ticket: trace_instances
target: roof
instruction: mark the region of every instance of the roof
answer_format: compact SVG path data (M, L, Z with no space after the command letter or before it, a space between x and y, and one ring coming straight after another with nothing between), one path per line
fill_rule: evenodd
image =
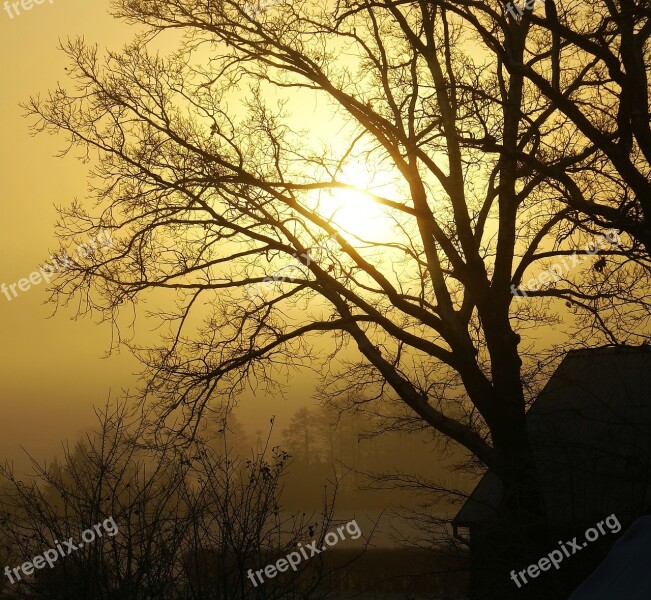
M651 596L651 572L648 567L648 558L651 551L651 517L647 516L636 521L620 538L614 545L606 558L595 571L571 596L568 600L611 600L615 598L625 598L629 600L648 600Z
M555 523L598 520L617 509L621 518L631 517L651 500L651 347L643 345L638 347L609 347L572 351L567 354L527 414L527 426L538 465L539 477L550 520ZM454 526L467 526L491 520L502 497L501 481L489 470L480 481L453 521Z

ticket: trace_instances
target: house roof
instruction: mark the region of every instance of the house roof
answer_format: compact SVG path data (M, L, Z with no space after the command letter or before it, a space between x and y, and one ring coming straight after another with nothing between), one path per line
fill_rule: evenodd
M651 500L651 361L651 347L645 345L637 347L603 347L594 349L569 351L526 415L527 427L537 460L539 480L550 520L557 523L590 522L601 519L616 510L621 518L631 517ZM492 520L502 497L501 481L489 470L480 481L453 521L454 526L466 526Z

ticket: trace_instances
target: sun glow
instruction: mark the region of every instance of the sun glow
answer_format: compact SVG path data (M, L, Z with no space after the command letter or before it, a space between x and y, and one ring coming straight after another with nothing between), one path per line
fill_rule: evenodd
M395 223L391 216L392 209L381 204L364 192L385 197L396 188L387 181L378 183L379 175L368 173L362 166L355 166L344 169L342 174L336 178L341 183L355 187L357 189L334 188L323 191L319 196L318 213L329 220L347 237L355 237L361 240L377 242L384 242L395 236Z

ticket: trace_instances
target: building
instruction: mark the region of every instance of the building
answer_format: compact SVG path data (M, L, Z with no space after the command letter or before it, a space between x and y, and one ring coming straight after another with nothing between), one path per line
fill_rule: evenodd
M527 425L537 461L539 482L547 511L547 524L537 550L540 557L559 547L558 541L584 539L584 531L614 513L621 523L623 531L651 505L651 348L645 345L638 347L607 347L569 352L563 360L527 413ZM575 556L567 557L559 568L545 572L519 590L509 576L510 571L523 569L532 563L508 564L495 556L496 536L500 535L496 514L502 495L501 483L494 473L488 470L452 522L455 538L471 547L471 599L488 600L492 598L565 599L597 566L617 538L616 534L603 535L593 544L588 544Z

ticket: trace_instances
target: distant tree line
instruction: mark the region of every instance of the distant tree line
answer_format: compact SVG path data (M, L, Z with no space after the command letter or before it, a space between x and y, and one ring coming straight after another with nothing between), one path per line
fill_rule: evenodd
M0 583L0 597L58 600L245 600L257 598L322 598L318 589L324 573L323 563L317 558L301 563L296 573L290 570L256 590L247 578L248 568L259 569L294 549L299 541L321 540L332 524L332 502L317 514L288 514L281 505L281 480L288 464L288 452L265 445L248 458L233 451L226 425L210 428L183 447L168 444L144 445L138 420L130 421L124 405L98 413L100 428L75 445L64 447L64 458L43 465L33 459L33 475L21 478L9 464L0 467L0 568L18 566L53 546L56 540L78 539L80 531L108 517L113 517L120 531L113 537L106 536L60 559L52 568L43 568L13 584L4 576Z
M286 480L286 499L293 507L295 501L304 507L306 502L316 505L321 501L324 487L336 476L338 487L337 505L341 508L384 508L390 504L413 504L415 496L411 493L402 495L391 485L386 485L381 491L375 483L380 479L409 476L427 478L454 494L455 490L471 491L476 479L462 467L467 467L467 454L461 451L458 446L448 447L433 436L431 430L421 427L416 430L398 422L400 417L392 415L389 426L386 417L364 411L340 410L332 405L303 407L296 411L283 433L282 445L293 459ZM369 493L369 488L375 488L374 493Z

